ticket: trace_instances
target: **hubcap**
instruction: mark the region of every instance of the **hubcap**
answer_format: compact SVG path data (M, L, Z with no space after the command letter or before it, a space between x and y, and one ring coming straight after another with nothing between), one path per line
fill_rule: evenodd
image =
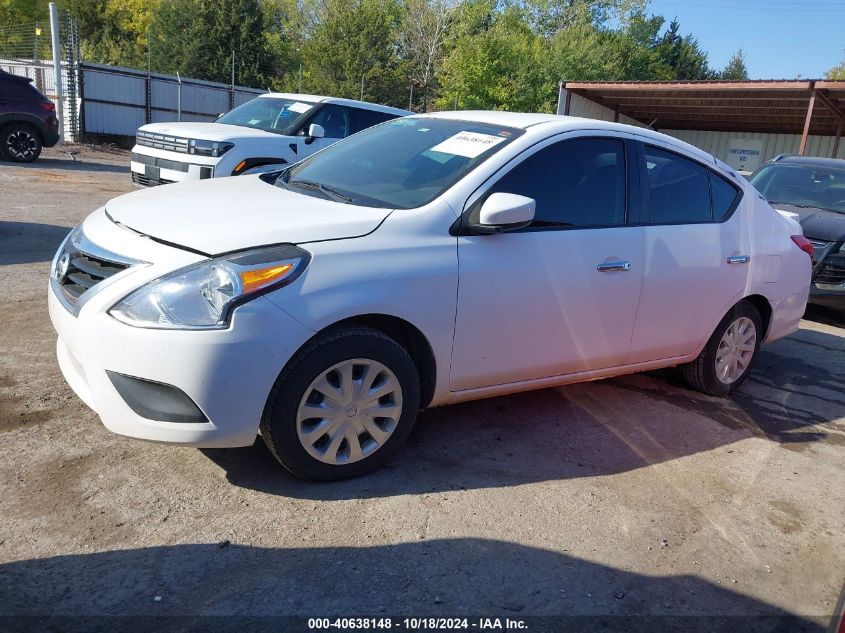
M29 158L34 155L37 147L36 140L30 133L23 131L19 131L11 133L7 138L7 152L11 155L18 158L25 159Z
M381 363L368 359L351 359L334 365L314 379L304 393L297 412L297 434L302 445L311 456L327 464L340 465L353 463L369 456L384 445L396 429L402 410L402 391L399 381L393 372Z
M744 373L752 360L756 347L756 328L753 321L746 317L741 317L731 323L723 335L716 352L716 376L723 384L731 384L737 381Z

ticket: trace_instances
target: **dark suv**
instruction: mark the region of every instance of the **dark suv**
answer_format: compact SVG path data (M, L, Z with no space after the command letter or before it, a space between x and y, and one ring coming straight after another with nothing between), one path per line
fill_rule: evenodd
M59 124L55 110L55 105L31 85L31 79L0 71L0 155L16 162L30 162L39 157L43 146L51 147L59 141Z
M787 155L781 155L766 163L750 177L750 181L769 201L777 209L799 214L804 234L813 244L814 248L812 283L809 302L845 310L845 160Z

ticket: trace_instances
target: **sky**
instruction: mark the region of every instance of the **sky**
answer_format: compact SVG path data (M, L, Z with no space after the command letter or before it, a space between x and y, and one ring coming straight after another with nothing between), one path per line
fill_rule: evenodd
M668 21L677 16L684 34L691 33L697 38L703 50L707 51L711 67L721 70L737 49L742 48L746 55L746 64L751 79L763 79L822 78L827 70L841 62L845 56L845 0L649 0L650 13L665 15Z

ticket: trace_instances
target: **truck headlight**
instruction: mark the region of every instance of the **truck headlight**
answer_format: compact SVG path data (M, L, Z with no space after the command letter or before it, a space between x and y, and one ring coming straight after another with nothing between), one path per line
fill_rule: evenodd
M191 139L189 142L189 153L195 155L215 157L221 156L235 145L229 142L222 142L197 139Z
M129 294L109 310L110 315L122 322L135 327L170 329L222 329L228 327L230 316L235 307L260 295L291 283L302 273L310 259L309 252L292 245L283 245L242 252L207 260L176 271L152 281Z

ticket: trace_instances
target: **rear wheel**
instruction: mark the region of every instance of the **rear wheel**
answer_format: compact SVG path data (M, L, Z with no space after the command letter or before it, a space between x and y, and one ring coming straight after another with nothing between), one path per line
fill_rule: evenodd
M758 355L763 333L762 322L759 312L752 304L744 301L735 305L720 323L699 356L692 362L682 366L683 375L687 383L694 388L710 395L725 396L739 386L748 376Z
M420 400L420 385L416 367L404 348L378 330L365 327L348 327L323 334L307 345L288 363L273 388L261 424L261 434L270 451L282 465L295 475L306 479L331 480L353 477L373 470L398 449L410 431L417 416Z
M40 135L35 128L27 124L13 124L3 129L0 133L0 146L2 153L12 161L23 163L31 162L38 158L42 149L42 143Z

